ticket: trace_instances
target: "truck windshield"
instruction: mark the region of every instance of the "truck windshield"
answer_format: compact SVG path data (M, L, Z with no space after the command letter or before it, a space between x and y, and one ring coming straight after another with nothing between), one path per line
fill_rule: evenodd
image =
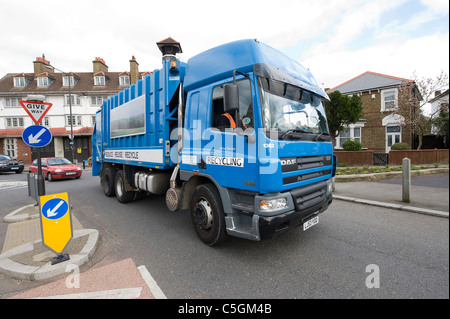
M266 130L276 130L281 134L279 138L291 137L299 137L305 133L317 135L318 138L324 135L329 135L329 132L324 107L319 97L307 91L293 85L262 77L259 80L261 90L263 125Z

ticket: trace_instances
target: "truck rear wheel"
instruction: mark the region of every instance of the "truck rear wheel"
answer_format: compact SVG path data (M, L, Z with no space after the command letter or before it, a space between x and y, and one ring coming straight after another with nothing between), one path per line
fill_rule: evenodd
M116 170L113 168L110 167L106 168L102 176L102 184L104 192L104 193L107 197L111 197L115 195L115 190L114 186L116 174Z
M197 186L193 194L190 207L190 211L191 219L198 237L206 244L212 246L224 242L227 238L226 228L223 207L218 192L213 184L202 184Z
M125 179L123 170L119 170L116 174L115 181L115 193L118 200L122 203L126 203L132 201L135 195L135 191L126 191L125 188Z

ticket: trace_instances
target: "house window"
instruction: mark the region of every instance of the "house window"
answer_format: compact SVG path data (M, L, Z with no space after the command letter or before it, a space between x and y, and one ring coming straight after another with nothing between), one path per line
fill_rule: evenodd
M23 127L24 125L24 119L21 117L8 117L10 118L5 118L6 122L6 127L8 128L12 128Z
M49 85L49 78L47 77L41 77L37 78L37 86L40 87L48 87Z
M94 76L94 85L99 86L104 86L106 85L105 76Z
M77 116L72 115L72 117L70 116L66 116L66 126L70 126L72 123L72 126L81 126L81 116L77 115Z
M78 95L74 94L66 94L65 97L65 105L70 105L69 101L71 102L72 105L79 105L81 104L80 97ZM70 96L70 100L69 100L69 98Z
M68 87L69 85L69 77L70 79L70 85L71 87L75 86L75 80L74 76L64 76L63 79L63 85L64 87Z
M44 117L43 120L38 124L40 125L49 126L49 117Z
M361 136L361 126L356 126L358 127L348 127L341 131L336 139L336 148L342 148L343 144L348 140L353 140L362 143Z
M21 99L17 98L7 98L9 97L5 98L5 107L18 107L20 106L19 104L19 100Z
M119 79L119 85L122 86L126 86L130 85L130 77L128 76L120 76Z
M339 135L340 144L341 148L342 146L346 141L350 139L350 130L349 128L345 128L347 129L342 130Z
M94 106L100 106L104 103L103 102L107 101L108 97L106 96L92 96L91 99L91 105Z
M24 77L15 77L14 80L14 86L17 87L24 87L26 86L26 82Z
M397 107L397 90L385 90L387 91L382 91L382 102L381 111L392 111L396 109Z
M7 155L14 159L17 158L17 140L14 138L5 138L4 143L4 147L6 155Z
M93 127L95 124L96 116L94 115L95 116L91 116L91 121Z

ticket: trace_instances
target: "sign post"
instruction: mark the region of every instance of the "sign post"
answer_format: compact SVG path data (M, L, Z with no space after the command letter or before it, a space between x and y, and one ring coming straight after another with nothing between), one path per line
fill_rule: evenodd
M43 245L50 249L52 251L58 256L51 259L51 265L56 264L70 259L69 254L63 254L62 252L72 238L73 235L72 222L68 197L68 193L58 193L60 194L55 194L40 196L40 215L41 225L42 241Z
M23 131L22 136L22 140L29 146L37 148L38 175L36 176L37 182L37 195L40 196L45 195L45 188L44 177L42 176L41 157L40 148L45 146L49 144L52 139L52 135L49 129L45 127L38 125L33 125L28 127Z
M49 144L52 138L50 131L45 127L38 125L50 109L53 104L40 101L45 98L41 96L29 96L27 100L20 100L19 102L24 109L34 122L37 125L26 128L22 134L22 138L25 143L32 147L37 147L38 174L37 179L37 195L40 196L45 195L45 186L44 179L42 175L41 158L40 148Z

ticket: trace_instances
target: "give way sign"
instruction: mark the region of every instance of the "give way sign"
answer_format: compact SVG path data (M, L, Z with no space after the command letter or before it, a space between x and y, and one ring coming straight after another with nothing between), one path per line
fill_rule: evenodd
M38 101L28 101L20 100L19 102L34 122L35 124L39 124L43 118L49 110L52 105L51 103L42 102Z

